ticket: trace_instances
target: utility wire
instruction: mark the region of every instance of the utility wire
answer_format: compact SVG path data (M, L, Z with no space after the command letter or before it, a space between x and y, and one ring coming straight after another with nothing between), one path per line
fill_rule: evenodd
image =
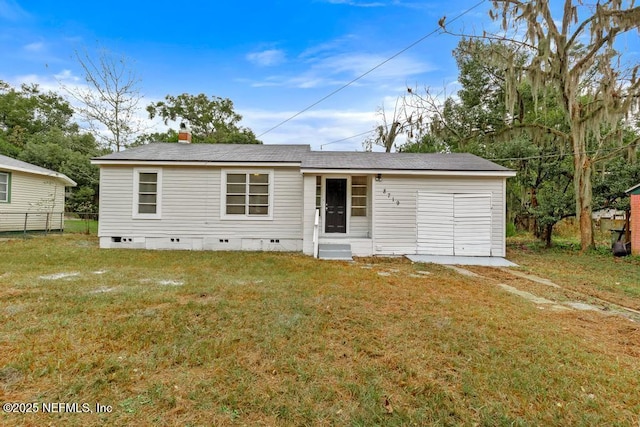
M440 26L399 51L393 55L357 77L340 87L303 109L272 127L257 136L259 138L283 125L316 106L354 83L358 81L377 69L394 59L438 32ZM464 16L484 3L487 0L480 0L479 2L456 16L446 23L452 23Z
M532 160L548 158L554 157L563 158L569 156L573 156L575 152L568 150L564 153L560 153L541 155L522 157L498 158L487 158L488 160L493 161L507 161L528 160ZM597 153L599 151L604 154L613 153L611 152L619 151L637 144L635 143L630 143L617 147L613 147L609 149L596 149L589 151L581 151L575 154L586 154L588 155Z
M371 133L375 131L375 128L371 130L367 131L354 135L344 138L338 140L334 140L320 145L320 149L322 150L322 147L328 145L345 141L354 138L365 135Z

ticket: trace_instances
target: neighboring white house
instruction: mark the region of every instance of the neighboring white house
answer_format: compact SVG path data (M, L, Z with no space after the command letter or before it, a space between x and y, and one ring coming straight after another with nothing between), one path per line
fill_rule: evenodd
M64 225L65 186L76 186L75 182L63 174L2 155L0 155L0 232L34 230L62 230Z
M514 176L514 171L470 154L429 154L350 152L313 152L308 145L246 145L154 143L92 159L100 168L100 246L104 248L186 249L193 250L266 250L301 251L310 255L323 254L327 257L414 254L438 254L484 256L505 256L505 194L507 177Z

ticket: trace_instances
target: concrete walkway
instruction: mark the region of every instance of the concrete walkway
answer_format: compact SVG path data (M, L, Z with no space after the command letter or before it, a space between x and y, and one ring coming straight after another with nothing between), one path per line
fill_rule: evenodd
M497 267L516 267L518 265L500 257L484 257L462 256L415 255L407 255L407 258L414 262L450 265L471 265Z

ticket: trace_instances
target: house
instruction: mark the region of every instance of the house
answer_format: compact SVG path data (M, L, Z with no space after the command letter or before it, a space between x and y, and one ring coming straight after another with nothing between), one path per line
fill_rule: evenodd
M77 184L64 174L47 169L0 154L0 232L40 230L63 230L64 223L65 187L72 187Z
M247 145L154 143L92 159L100 168L100 212L99 235L101 248L301 251L305 254L331 258L377 255L428 254L486 256L505 256L505 198L506 178L516 175L514 171L470 154L429 154L311 151L308 145Z
M627 236L627 241L630 240L631 246L631 255L640 255L640 184L638 184L626 190L625 193L630 196L630 213L627 225L628 225L627 230L630 230L630 236Z

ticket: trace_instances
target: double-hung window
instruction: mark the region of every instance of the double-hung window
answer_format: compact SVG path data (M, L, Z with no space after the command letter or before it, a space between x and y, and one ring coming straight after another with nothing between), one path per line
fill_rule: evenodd
M134 198L133 215L135 218L148 219L159 219L161 216L161 198L162 174L160 169L134 169Z
M366 216L367 208L367 176L352 176L351 209L351 216Z
M10 201L10 179L11 175L7 172L0 172L0 202L9 203Z
M272 214L272 173L263 171L257 172L237 172L225 171L224 174L223 185L224 197L223 216L230 219L235 218L240 219L245 218L266 219L271 218Z

